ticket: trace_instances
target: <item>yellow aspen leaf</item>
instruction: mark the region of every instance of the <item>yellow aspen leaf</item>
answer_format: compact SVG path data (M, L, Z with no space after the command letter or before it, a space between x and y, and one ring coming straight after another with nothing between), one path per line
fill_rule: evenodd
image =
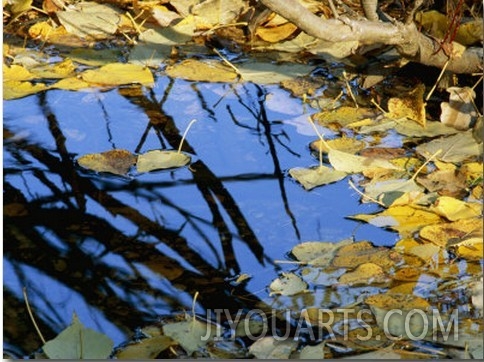
M389 249L376 247L367 241L362 241L360 242L340 247L337 251L336 255L332 261L332 266L334 267L355 268L360 265L366 263L372 263L380 266L386 269L391 268L401 261L401 255Z
M389 228L397 231L404 236L409 235L419 230L423 227L427 225L435 224L441 221L441 217L432 212L416 208L410 205L404 205L402 206L393 206L377 214L362 214L351 216L349 217L353 219L365 221L376 226Z
M318 152L321 150L327 153L329 150L328 146L332 149L336 149L347 153L354 154L360 151L366 147L366 143L365 142L348 137L341 137L343 138L338 138L324 141L324 142L319 139L314 141L310 144L310 148Z
M335 170L341 171L349 173L357 173L362 172L369 169L381 168L393 170L401 170L401 168L384 159L364 157L364 156L353 155L345 152L334 149L330 149L328 152L329 161Z
M149 69L140 65L119 63L111 63L96 69L88 70L80 74L83 80L92 84L109 85L117 85L138 83L144 85L152 85L154 81L153 75Z
M171 77L184 79L194 81L226 82L231 82L236 79L237 75L233 70L225 66L221 62L215 61L201 61L193 59L187 59L182 62L166 68L166 74Z
M342 275L337 281L342 284L359 285L379 284L387 282L388 278L385 273L381 266L373 263L365 263L358 266L354 271L348 272Z
M91 87L91 85L83 80L76 77L68 77L70 78L65 78L60 80L54 84L49 87L52 88L67 90L76 90L85 89Z
M446 247L451 244L471 236L482 237L483 233L483 226L481 218L471 218L467 219L462 219L449 223L449 222L430 225L426 226L420 230L419 234L420 238L431 242L439 246Z
M69 59L65 59L64 61L54 64L50 64L38 67L32 68L31 70L35 77L39 79L56 79L65 78L74 75L76 67L73 62Z
M272 43L276 43L284 40L291 36L298 28L298 27L291 23L287 22L286 23L275 27L261 27L257 28L256 33L262 40Z
M114 149L106 152L84 155L78 158L77 163L81 166L87 169L98 172L106 172L118 175L125 176L129 170L136 162L136 156L124 149Z
M398 97L390 98L388 102L388 106L389 112L388 117L397 119L405 117L412 120L425 127L426 123L426 119L425 104L423 100L423 96L425 89L425 84L419 84L416 88L406 94L402 95Z
M440 196L435 202L433 206L431 206L430 210L437 214L442 216L451 221L455 221L460 219L464 219L476 217L482 215L482 204L478 203L473 203L462 201L452 197L446 196Z
M12 80L3 82L3 97L5 100L9 100L23 97L43 91L49 88L46 85L41 83L33 84L27 81L21 81Z
M470 260L481 260L484 258L483 249L483 241L482 237L478 238L473 238L467 239L461 242L461 243L455 250L456 255L465 259Z
M3 65L3 81L20 81L29 80L35 78L35 76L27 69L23 66L14 64L10 66Z

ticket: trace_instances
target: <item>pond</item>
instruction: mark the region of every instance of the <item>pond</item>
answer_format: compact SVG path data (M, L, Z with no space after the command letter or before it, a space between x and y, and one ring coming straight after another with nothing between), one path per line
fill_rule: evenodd
M288 251L303 241L369 240L377 245L393 245L399 234L345 218L350 215L375 211L375 204L359 204L359 196L348 184L348 179L308 191L287 175L288 168L315 165L319 162L309 151L309 143L317 138L306 118L313 111L280 87L253 84L195 83L159 75L153 89L136 86L126 86L104 91L75 92L53 90L4 103L4 348L14 355L25 356L42 345L25 308L23 290L27 292L30 307L45 338L49 340L70 324L74 312L86 326L108 335L117 345L131 338L137 328L156 322L162 316L192 310L194 295L199 292L194 311L203 315L207 309L220 308L232 310L249 309L262 303L273 306L274 298L269 296L268 285L283 271L294 267L280 262L288 259ZM123 177L89 172L75 164L81 155L119 149L140 153L155 149L177 149L184 131L192 119L198 120L189 131L182 149L193 157L191 164L182 168ZM310 302L325 307L344 305L356 300L361 288L339 294L329 288L322 288ZM245 273L252 277L237 287L232 281Z

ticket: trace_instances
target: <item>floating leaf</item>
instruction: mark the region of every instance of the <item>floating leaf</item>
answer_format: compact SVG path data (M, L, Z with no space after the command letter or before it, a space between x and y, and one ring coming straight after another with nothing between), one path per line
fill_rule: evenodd
M108 5L88 2L80 2L67 8L65 11L60 11L56 12L57 17L61 23L69 33L83 37L88 36L99 37L114 34L117 30L120 17L118 12Z
M462 173L458 173L454 170L436 170L430 174L422 176L417 177L418 183L424 186L428 191L433 192L437 192L441 195L451 196L458 197L458 196L462 197L466 195L467 191L466 176Z
M258 27L256 31L256 35L265 41L272 43L276 43L284 40L291 36L298 28L297 26L289 22L276 26L270 27Z
M136 163L136 156L124 149L117 149L99 153L87 154L80 157L77 161L79 165L87 169L98 172L106 172L124 176L128 173L129 169Z
M442 220L439 216L432 212L417 208L412 205L404 205L402 206L393 206L379 213L373 214L361 214L348 217L350 218L365 221L373 225L380 227L387 227L395 230L403 234L410 234L427 225L436 224Z
M49 89L53 89L53 88L57 89L70 90L79 90L88 88L92 87L90 86L92 85L76 77L68 77L70 78L65 78L60 80L49 87Z
M313 188L320 186L338 181L342 179L348 175L345 172L339 171L323 166L316 166L318 167L306 168L293 168L289 170L289 175L301 183L306 190L310 190Z
M338 248L342 246L351 244L354 241L350 238L335 243L329 242L315 241L305 242L297 245L291 250L291 254L299 261L306 262L311 265L316 266L325 266L329 264Z
M445 196L440 196L436 201L430 209L435 213L442 216L451 221L453 221L481 216L482 212L482 203L471 203L462 201L451 197Z
M339 284L360 285L379 284L387 282L389 280L381 266L373 263L365 263L358 266L354 271L348 272L342 275L338 280Z
M360 107L358 108L346 106L342 106L335 110L327 111L323 111L312 116L314 121L321 125L326 126L332 123L336 123L343 127L347 125L361 120L365 118L374 116L375 112L368 108L364 108Z
M107 359L112 352L113 342L109 337L94 330L83 326L74 313L71 325L64 330L55 338L45 343L42 348L45 354L51 359L59 359L63 360L74 359Z
M351 154L334 149L330 149L328 153L329 160L331 164L336 170L345 172L350 173L357 173L362 172L369 169L380 168L395 170L399 170L401 169L385 159L371 158Z
M258 359L288 359L292 352L296 349L298 345L298 341L293 339L277 340L274 337L270 336L261 338L256 341L250 346L249 351L252 354Z
M453 243L461 241L465 238L470 237L483 237L483 226L481 217L476 218L462 219L452 222L440 223L423 227L419 233L420 238L431 242L439 246L444 247L451 246Z
M414 89L405 94L392 98L388 99L388 105L389 113L386 117L398 119L406 117L414 121L425 128L426 122L425 105L423 101L423 96L425 89L425 85L421 83Z
M220 61L206 60L203 61L194 59L188 59L172 66L168 66L165 71L168 76L176 78L180 78L192 81L219 82L233 82L237 76L236 72L232 69L224 65Z
M282 273L282 276L276 279L271 283L269 287L271 291L269 295L281 295L290 296L304 292L306 292L308 285L298 276L292 273Z
M68 77L74 75L76 68L71 59L67 59L63 61L55 64L49 64L42 66L31 68L31 72L35 75L35 78L42 79L59 79Z
M155 82L153 76L150 70L140 65L119 63L112 63L93 70L88 70L81 73L81 78L85 81L93 84L108 85L119 85L137 83L144 85L151 85Z
M14 64L10 66L3 65L3 80L4 82L9 81L20 81L29 80L35 78L35 75L33 74L27 69L23 66Z
M448 162L462 162L474 157L482 155L482 144L479 144L474 138L471 130L459 133L448 137L436 139L420 145L416 147L416 152L425 157L436 154L441 149L441 153L436 155L436 158L441 161Z
M94 66L101 66L119 61L122 55L121 51L114 49L104 49L82 48L78 48L72 50L69 54L69 58L75 62L87 65Z
M173 150L152 150L138 156L137 165L137 171L140 173L153 171L163 169L176 168L181 167L186 165L191 162L191 157L182 152L178 152Z
M303 347L300 353L299 358L300 359L304 359L321 360L325 358L325 344L324 342L313 346L314 345L307 345Z
M228 24L237 19L244 9L246 9L247 4L242 0L207 0L202 2L197 2L191 9L191 13L194 15L196 23L199 28L203 28L210 29L217 25L221 25Z
M380 248L374 247L369 241L360 241L360 242L340 247L337 252L332 262L332 266L340 268L355 268L364 263L372 263L386 269L394 266L402 259L399 255L386 248Z
M344 138L339 138L328 140L323 141L319 139L315 141L311 142L310 146L312 150L319 152L320 150L327 153L330 148L339 150L347 153L354 154L365 148L366 144L365 142L357 140L353 138L347 137L342 137Z
M168 348L174 344L174 341L170 337L162 335L152 337L143 339L136 343L130 344L122 348L123 349L116 353L115 357L118 359L131 359L135 360L150 359L155 359L160 353Z
M21 81L12 80L8 81L3 81L3 96L4 100L9 100L23 97L43 91L48 89L47 85L40 83L34 84L30 82L26 81Z
M364 194L374 199L377 199L382 202L387 206L389 206L394 202L396 198L400 197L403 193L414 192L423 192L424 188L418 185L411 179L393 179L377 182L372 182L368 184L365 188Z
M259 84L277 84L283 81L291 80L297 77L308 75L314 70L314 66L304 65L306 64L288 63L273 63L258 61L248 61L241 64L237 64L237 68L242 76L242 81L251 82Z
M430 305L425 299L411 295L403 294L402 295L385 293L386 294L377 294L366 298L365 303L369 305L379 327L386 332L396 337L400 336L404 338L421 337L424 332L432 333L433 329L428 327L428 321L432 321L431 309ZM416 309L425 315L423 316L419 313L415 313ZM402 313L393 313L392 310L397 310Z
M460 257L468 260L475 261L481 261L484 257L484 246L482 237L474 237L470 238L466 238L454 246L455 254Z
M163 325L163 332L164 334L180 344L180 345L187 353L189 355L201 348L205 347L208 341L213 340L213 338L216 334L216 329L215 325L206 323L193 318L191 318L185 321L167 324Z

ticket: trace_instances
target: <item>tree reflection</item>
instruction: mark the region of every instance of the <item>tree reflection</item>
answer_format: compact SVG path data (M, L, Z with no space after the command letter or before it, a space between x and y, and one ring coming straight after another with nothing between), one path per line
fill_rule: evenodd
M82 296L86 304L99 311L112 323L128 333L136 328L157 319L152 307L153 302L165 309L188 308L186 298L200 291L199 304L206 309L224 308L235 312L240 309L271 309L242 286L233 286L229 279L241 272L239 257L234 249L234 239L242 241L259 263L263 264L269 261L259 240L234 198L224 185L226 179L220 178L200 159L190 165L192 179L184 182L197 189L210 211L210 216L201 218L166 195L162 190L166 184L135 181L116 182L91 176L82 172L76 167L73 156L67 147L65 133L49 106L45 93L37 96L50 133L55 141L55 149L49 150L32 141L16 137L14 131L4 124L4 152L12 161L4 171L4 254L20 283L35 290L36 278L23 272L25 266L39 274L49 277ZM177 148L182 137L173 119L162 110L173 85L171 81L160 102L152 91L144 92L137 87L121 88L119 92L144 112L149 120L134 152L140 151L150 130L154 130L160 142L160 148ZM284 205L298 236L297 226L290 210L284 188L283 177L275 144L284 145L281 139L286 135L273 133L264 108L264 89L257 87L255 107L246 103L249 92L244 96L238 95L239 102L254 116L254 126L241 123L232 112L232 119L242 127L252 127L264 138L274 163L274 173L250 176L256 179L272 178L278 180ZM22 353L29 353L41 345L32 328L26 328L29 322L24 313L19 318L18 311L24 309L20 291L4 288L5 341L18 347ZM210 262L176 229L165 226L156 219L164 215L151 216L131 202L134 197L138 203L149 203L157 199L168 209L184 218L184 225L191 225L200 241L215 257L216 263ZM34 310L46 339L54 337L62 327L52 310ZM216 229L218 240L214 240L200 224ZM214 114L195 87L194 91L209 114ZM40 291L35 295L49 305L49 295ZM196 156L196 151L187 141L182 148ZM235 228L235 234L228 225L229 221Z

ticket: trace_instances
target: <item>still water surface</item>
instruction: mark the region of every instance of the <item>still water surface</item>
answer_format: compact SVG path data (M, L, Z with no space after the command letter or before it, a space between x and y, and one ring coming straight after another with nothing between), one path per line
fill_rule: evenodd
M23 356L42 346L25 311L22 289L26 288L33 311L46 338L52 338L70 323L74 311L83 324L106 334L118 344L130 338L136 328L156 321L159 316L191 309L194 293L200 292L195 311L203 314L209 308L248 309L264 303L271 304L274 298L269 297L267 287L280 271L291 269L290 265L278 264L297 243L314 240L335 241L354 236L356 240L370 240L378 245L392 245L397 238L396 234L344 218L355 213L374 211L373 206L358 204L359 198L345 180L307 192L287 175L288 168L314 166L318 161L310 154L308 144L316 138L306 120L311 110L303 107L302 102L275 86L193 83L159 76L154 89L127 87L107 91L71 92L56 90L4 103L4 347ZM156 172L124 178L90 173L76 166L75 159L81 155L121 148L140 154L152 149L176 149L189 122L194 118L198 120L188 134L183 150L192 155L192 165L177 170ZM311 303L342 305L353 301L360 291L343 295L330 295L323 290ZM244 272L252 276L248 282L234 289L231 279Z

